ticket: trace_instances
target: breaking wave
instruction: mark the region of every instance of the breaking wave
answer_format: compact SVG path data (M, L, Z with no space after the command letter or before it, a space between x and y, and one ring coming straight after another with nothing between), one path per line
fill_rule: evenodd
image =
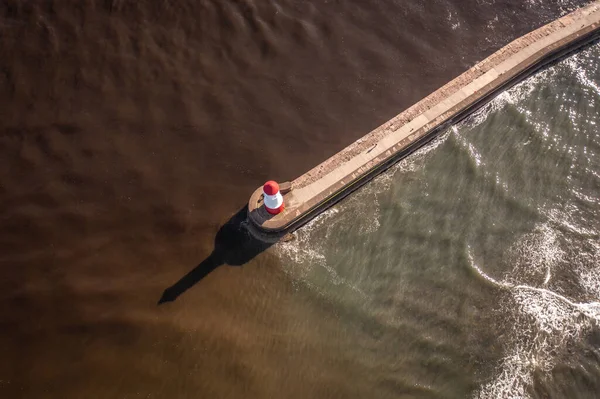
M598 246L593 239L586 240L581 246L578 258L565 259L567 251L561 247L560 231L592 233L586 229L573 225L567 216L538 225L533 232L522 236L509 251L508 258L514 265L513 269L502 278L497 279L489 275L474 261L471 249L467 249L470 266L489 283L510 293L504 310L511 314L514 321L506 355L502 360L494 379L484 384L474 395L478 398L528 398L528 392L533 386L533 374L537 370L547 373L551 370L570 343L580 340L600 322L600 270ZM570 266L585 292L573 292L570 296L552 290L553 269L564 263ZM572 297L588 297L592 294L592 300L588 302L580 301ZM549 214L556 216L556 211Z

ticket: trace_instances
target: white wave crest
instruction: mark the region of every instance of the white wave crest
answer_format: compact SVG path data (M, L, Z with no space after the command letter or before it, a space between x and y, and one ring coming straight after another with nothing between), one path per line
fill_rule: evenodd
M335 207L323 212L294 233L294 240L286 242L280 242L276 247L280 255L290 260L296 264L325 264L325 256L320 250L321 246L315 246L311 239L313 232L325 228L327 229L328 221L334 217L340 211ZM328 236L328 231L324 234Z
M600 95L600 87L593 79L588 76L588 72L586 71L586 67L588 63L591 56L591 52L596 49L593 47L585 50L572 56L564 61L563 65L569 68L574 74L577 80L582 86L590 89L595 92L596 95Z
M517 105L520 100L528 98L531 93L538 87L540 83L549 79L556 73L553 69L546 69L530 77L511 88L502 92L492 100L467 118L463 123L470 127L475 127L485 122L489 115L502 109L509 104L513 105Z
M539 276L544 276L541 282L544 286L548 284L550 280L553 267L563 259L565 253L558 244L558 238L556 230L551 227L549 223L546 223L536 226L533 232L525 235L518 242L509 252L514 263L513 271L506 276L507 280L514 284L525 279L528 281Z
M546 288L552 277L551 271L554 266L565 260L566 251L560 247L559 233L558 228L568 226L568 230L590 233L563 216L560 220L561 224L550 221L535 227L533 232L525 235L509 251L509 259L515 261L513 270L500 280L495 279L486 273L475 263L468 247L467 252L472 268L483 278L495 286L510 291L512 300L511 312L514 316L513 332L508 353L502 360L495 378L482 386L474 395L477 399L490 398L529 398L528 390L533 386L533 373L538 370L548 373L555 365L557 357L572 342L578 340L600 322L600 302L597 301L600 294L600 276L596 253L582 266L578 259L574 261L579 265L580 277L583 287L596 294L594 302L579 302ZM541 275L545 275L540 287L519 283L523 280L530 280ZM556 210L551 215L557 216ZM518 311L514 312L515 304Z

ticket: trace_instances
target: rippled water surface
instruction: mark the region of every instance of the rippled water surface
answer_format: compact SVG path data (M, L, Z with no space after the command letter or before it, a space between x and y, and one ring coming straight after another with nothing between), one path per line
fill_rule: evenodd
M365 1L56 1L34 2L6 0L0 4L0 395L7 398L563 398L595 398L600 390L600 269L600 140L597 134L600 111L599 46L595 45L505 92L489 105L295 233L294 240L267 248L245 240L239 229L239 212L251 192L268 178L291 180L407 107L513 39L581 5L582 1L495 0Z
M276 252L296 265L288 271L321 301L336 309L345 333L353 336L356 344L347 349L359 368L376 371L371 384L376 396L512 398L531 397L595 397L600 391L600 352L598 348L600 309L600 137L597 129L600 122L600 74L597 69L600 48L597 44L510 89L472 117L449 130L433 144L405 160L350 199L330 210L297 233L297 241L279 245Z

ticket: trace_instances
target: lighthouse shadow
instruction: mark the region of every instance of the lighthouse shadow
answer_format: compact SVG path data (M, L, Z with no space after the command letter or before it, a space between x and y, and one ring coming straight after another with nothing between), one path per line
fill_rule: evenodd
M158 302L159 305L163 303L173 301L201 280L218 267L225 264L232 266L242 266L270 247L274 243L263 242L253 237L243 226L247 219L247 208L243 206L231 219L221 226L216 235L214 241L214 248L211 254L193 269L174 284L165 289L161 297Z

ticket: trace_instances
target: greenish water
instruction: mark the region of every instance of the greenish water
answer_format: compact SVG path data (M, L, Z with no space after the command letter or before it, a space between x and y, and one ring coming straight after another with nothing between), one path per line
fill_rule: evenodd
M597 397L600 387L597 322L599 151L597 134L599 105L598 48L590 49L501 96L493 104L296 233L296 241L263 249L237 228L250 192L267 180L292 180L513 40L589 2L585 0L298 1L212 0L179 1L9 0L0 3L0 221L0 399L279 398L287 399ZM180 291L157 305L172 287Z
M600 291L600 94L599 45L594 46L545 70L499 96L485 108L450 130L429 146L412 155L354 195L296 232L296 241L279 245L275 250L296 287L332 315L338 333L321 338L340 350L342 358L363 377L350 383L369 390L373 397L519 398L524 397L596 397L600 391L600 353L599 349Z

